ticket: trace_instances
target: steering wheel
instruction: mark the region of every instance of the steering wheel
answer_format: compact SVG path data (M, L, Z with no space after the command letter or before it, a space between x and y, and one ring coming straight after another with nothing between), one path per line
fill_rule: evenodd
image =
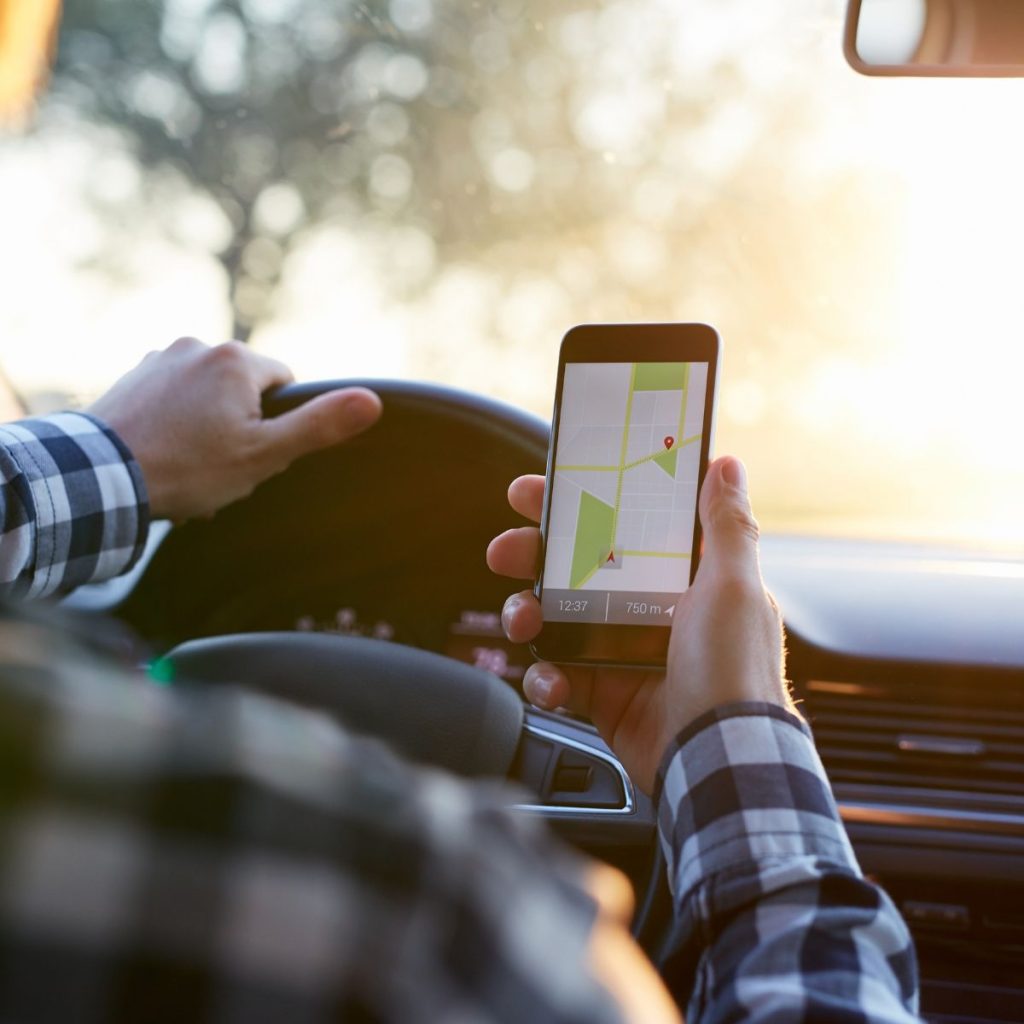
M122 616L149 637L174 641L193 634L183 625L204 601L213 609L209 633L215 632L217 605L250 588L272 587L298 564L312 564L328 548L357 574L364 566L399 565L426 558L427 572L445 573L445 550L470 534L481 565L486 540L511 519L503 491L515 474L544 471L548 425L532 415L484 398L429 384L359 380L287 386L265 398L265 415L277 416L331 389L358 384L375 389L385 408L379 424L352 442L304 459L210 521L189 522L173 530L162 543L122 608ZM619 861L648 892L640 904L633 931L650 954L655 953L671 913L651 804L633 785L614 754L586 722L525 707L519 695L496 675L429 651L365 638L279 631L207 636L177 644L169 653L178 678L202 680L206 685L235 684L327 711L352 730L380 737L412 760L470 776L505 776L523 790L522 810L544 816L566 839L596 855ZM334 529L275 538L272 523L295 513L296 494L308 501L322 494L345 513ZM364 537L390 515L394 523L385 549L369 552ZM201 593L184 582L198 573L206 583ZM474 480L500 480L498 487L477 488ZM415 488L409 484L411 466L417 467Z

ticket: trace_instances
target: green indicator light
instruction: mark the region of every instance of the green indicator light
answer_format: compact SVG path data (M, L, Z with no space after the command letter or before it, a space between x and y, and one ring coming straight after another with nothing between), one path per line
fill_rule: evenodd
M165 657L159 657L150 662L147 668L147 672L150 679L159 685L166 686L170 685L174 682L176 674L176 670L172 659Z

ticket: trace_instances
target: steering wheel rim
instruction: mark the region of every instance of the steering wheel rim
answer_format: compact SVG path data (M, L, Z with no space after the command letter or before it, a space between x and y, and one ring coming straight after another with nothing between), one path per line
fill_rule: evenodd
M175 678L238 686L328 713L350 730L384 739L407 759L469 777L508 776L521 737L524 721L523 702L497 677L467 664L404 645L357 637L297 632L263 632L186 641L164 656Z
M548 423L535 415L495 399L428 382L365 378L352 378L285 385L267 392L263 399L263 414L272 418L287 412L324 393L348 387L362 387L375 391L381 399L386 417L427 415L444 418L454 425L464 425L477 432L492 435L495 441L521 447L524 457L535 461L539 467L545 466L550 430ZM365 437L372 438L371 430Z
M175 526L137 570L132 584L105 606L159 648L166 650L187 639L240 631L229 615L217 616L242 592L253 592L272 583L276 588L291 569L287 548L295 552L293 560L319 557L308 549L315 543L351 577L380 569L369 557L389 562L389 568L411 562L428 543L439 547L453 539L438 528L446 520L459 519L460 538L473 538L472 571L476 572L489 537L469 528L474 523L515 522L504 493L513 475L545 471L549 427L541 418L496 401L438 385L405 381L345 379L289 385L266 393L263 404L266 416L278 416L326 392L350 386L370 387L381 397L385 411L376 426L341 445L307 456L209 520L192 520ZM301 531L288 534L273 524L288 522L296 491L305 486L315 501L345 509L344 517L332 516L329 535L310 536L304 521ZM351 537L372 537L391 508L404 510L408 520L388 538L386 551L373 551ZM458 464L461 477L453 490L432 463ZM408 487L409 462L431 474L417 481L418 491ZM489 477L487 494L471 484L479 475ZM281 624L246 626L244 630L281 628ZM192 579L203 577L204 589L198 594ZM395 463L394 451L401 451L407 462ZM359 501L352 501L352 490L358 486Z

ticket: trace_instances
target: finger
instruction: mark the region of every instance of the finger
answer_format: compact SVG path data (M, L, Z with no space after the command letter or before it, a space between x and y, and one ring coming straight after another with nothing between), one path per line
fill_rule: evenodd
M294 376L291 370L285 363L273 358L253 351L247 347L247 364L257 389L261 393L271 388L288 384L294 382Z
M543 625L543 617L539 602L531 591L526 590L510 596L504 604L501 617L502 625L508 639L514 643L525 643L537 636Z
M704 549L701 568L705 573L714 572L739 577L759 575L758 560L758 526L751 509L748 493L746 471L741 461L728 455L710 464L701 492L699 505L704 537Z
M209 346L193 336L182 336L175 339L163 352L176 355L185 355L209 350ZM160 350L156 354L161 354Z
M517 579L531 579L535 577L538 564L541 543L540 532L536 527L523 527L508 530L492 540L487 548L486 563L493 573Z
M380 417L382 410L381 399L373 392L364 388L345 388L322 395L281 416L263 421L262 428L269 453L278 461L288 463L301 456L345 441L373 425Z
M539 662L530 666L524 675L523 685L524 693L531 703L544 710L556 710L562 708L589 719L591 710L591 697L593 686L593 670L577 666L560 666L545 662Z
M519 477L513 481L508 490L508 499L511 506L516 512L533 521L539 523L542 514L545 480L543 476L531 474Z
M176 341L168 351L177 351L187 358L201 360L203 366L214 366L230 370L235 377L242 377L253 384L260 393L270 388L291 382L294 378L289 368L280 361L253 351L248 345L238 341L229 341L210 348L195 339L185 338Z
M559 666L541 661L530 666L524 675L523 688L525 696L531 703L539 708L552 711L568 705L572 697L572 690L567 675Z

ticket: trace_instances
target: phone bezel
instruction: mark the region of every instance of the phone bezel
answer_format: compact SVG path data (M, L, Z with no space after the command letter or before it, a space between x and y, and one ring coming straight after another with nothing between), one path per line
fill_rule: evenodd
M704 323L624 323L620 324L584 324L570 328L561 343L546 472L544 502L541 524L542 542L534 594L541 599L555 455L557 444L566 364L578 362L707 362L708 368L697 488L703 485L711 450L722 340L715 329ZM533 655L542 660L573 664L660 668L665 666L671 626L547 622L530 645ZM699 515L695 515L689 582L692 586L698 565L702 535Z

